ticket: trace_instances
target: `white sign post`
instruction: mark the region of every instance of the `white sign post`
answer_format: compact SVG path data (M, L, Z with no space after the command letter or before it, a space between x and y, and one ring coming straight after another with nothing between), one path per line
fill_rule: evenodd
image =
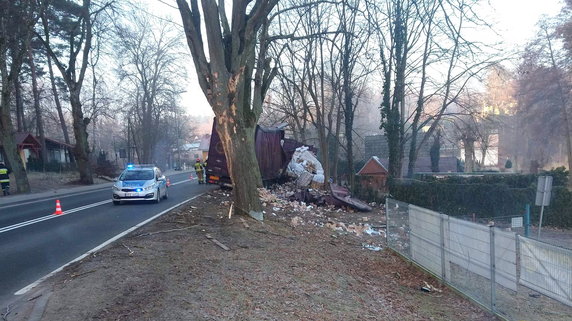
M544 207L549 205L550 201L553 177L551 176L539 176L538 179L536 198L535 203L537 206L541 206L541 210L539 222L538 233L538 239L540 239L541 229L542 224Z

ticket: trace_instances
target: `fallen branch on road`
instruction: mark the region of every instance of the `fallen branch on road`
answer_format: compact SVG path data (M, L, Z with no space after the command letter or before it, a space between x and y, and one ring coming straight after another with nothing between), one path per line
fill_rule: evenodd
M135 252L131 250L128 246L123 243L122 244L129 252L129 256L132 256L134 253Z
M74 274L70 275L71 278L75 278L88 274L95 272L97 270L89 270L91 271L87 271L82 273Z
M29 302L34 300L42 296L44 294L40 294L38 295L37 295L27 300Z
M225 245L216 239L211 236L210 234L205 234L206 238L210 240L218 246L222 248L222 249L226 251L230 251L230 248L229 248Z
M191 227L187 227L183 228L173 229L160 231L149 233L142 234L136 235L136 237L147 236L163 233L175 232L176 231L186 230L192 228L192 225Z

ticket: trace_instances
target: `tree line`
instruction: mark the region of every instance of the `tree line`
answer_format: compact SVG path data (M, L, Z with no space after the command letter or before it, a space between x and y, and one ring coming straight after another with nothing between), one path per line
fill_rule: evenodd
M129 157L143 163L151 163L183 143L192 133L191 119L183 111L179 98L184 89L185 70L182 66L185 56L182 32L172 28L172 23L145 10L139 10L136 3L110 0L105 1L37 0L10 1L2 0L0 4L0 58L2 85L0 140L3 146L3 157L14 171L18 192L26 192L30 190L26 171L15 142L15 132L33 132L41 143L40 163L44 166L47 162L46 136L56 137L73 146L69 152L72 163L76 164L82 184L93 184L95 159L101 154L114 153L119 149L127 150Z
M494 33L493 27L477 10L485 4L477 0L344 0L335 1L285 0L236 0L231 3L223 0L180 0L163 2L180 14L181 24L169 21L122 1L1 0L0 44L2 81L2 120L0 130L6 156L17 177L19 192L27 189L26 176L12 136L19 129L34 128L42 141L47 123L57 124L67 142L74 144L74 156L83 183L91 184L93 175L89 157L97 141L87 130L103 126L135 142L137 158L143 162L152 161L187 130L173 125L165 132L156 131L165 123L185 123L179 98L185 89L183 67L192 61L200 89L213 110L233 181L235 211L262 219L262 210L256 189L262 185L254 150L254 131L258 123L288 123L290 134L300 142L317 144L326 178L354 185L354 169L363 136L362 123L376 119L375 131L386 136L388 149L390 178L411 177L423 147L429 145L437 170L441 144L460 144L464 150L465 170L469 172L485 164L487 152L496 142L492 138L505 128L524 126L530 142L545 130L567 139L566 149L570 155L568 115L569 82L568 78L569 16L563 15L558 23L547 27L519 58L521 63L516 73L502 66L507 57L492 44L475 37L475 30ZM519 148L509 153L517 163L537 156L538 148ZM543 119L551 125L543 127L537 116L547 100L555 110ZM556 149L563 145L556 139L545 148ZM48 100L53 108L47 112L40 102ZM25 98L35 107L24 112ZM62 103L69 104L69 122ZM29 86L31 95L24 97L21 92ZM71 123L73 135L69 135L67 122ZM554 45L554 41L563 41L563 46Z

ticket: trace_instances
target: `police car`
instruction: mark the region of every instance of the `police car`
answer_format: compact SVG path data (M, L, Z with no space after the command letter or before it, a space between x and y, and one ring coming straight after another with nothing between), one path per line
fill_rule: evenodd
M113 193L112 200L114 205L118 205L125 201L152 201L156 203L160 202L162 198L168 198L167 180L158 167L151 165L128 165L118 178L112 188Z

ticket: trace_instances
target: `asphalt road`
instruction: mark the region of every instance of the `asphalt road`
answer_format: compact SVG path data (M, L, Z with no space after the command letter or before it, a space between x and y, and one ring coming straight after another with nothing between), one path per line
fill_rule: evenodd
M16 298L13 294L65 264L132 227L180 203L215 187L211 185L199 185L196 180L189 180L189 173L182 173L169 176L171 183L168 200L162 200L159 204L139 202L116 206L111 203L111 190L109 186L89 191L73 192L68 194L35 199L32 194L28 199L0 206L0 309ZM56 198L60 200L64 215L54 215Z

